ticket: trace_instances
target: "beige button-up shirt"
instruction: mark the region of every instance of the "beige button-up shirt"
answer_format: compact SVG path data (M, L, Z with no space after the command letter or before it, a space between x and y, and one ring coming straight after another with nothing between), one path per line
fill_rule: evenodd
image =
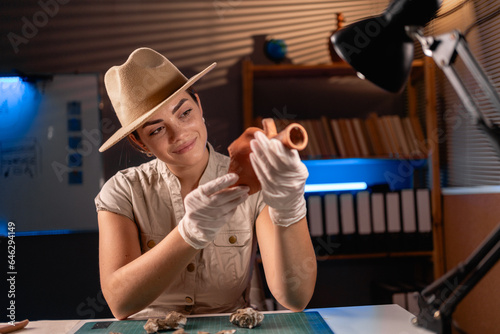
M133 317L149 317L164 316L167 311L174 310L185 313L210 313L230 312L249 305L250 281L256 253L255 221L265 205L260 192L256 192L239 206L231 221L220 230L215 240L204 249L199 252L192 261L173 283L146 309L138 313ZM121 171L107 181L95 199L96 208L122 215L135 222L139 229L142 253L146 252L162 240L179 222L185 214L184 206L180 191L180 182L162 161L156 159L136 167L132 167ZM228 157L214 151L209 143L209 161L200 181L200 185L227 173L230 161Z

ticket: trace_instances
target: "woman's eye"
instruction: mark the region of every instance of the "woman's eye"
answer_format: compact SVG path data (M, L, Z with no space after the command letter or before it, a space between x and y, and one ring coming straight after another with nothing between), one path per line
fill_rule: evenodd
M151 136L158 134L163 128L164 127L160 127L156 129L150 133L150 137Z
M188 109L182 113L181 116L182 117L186 117L191 113L192 109Z

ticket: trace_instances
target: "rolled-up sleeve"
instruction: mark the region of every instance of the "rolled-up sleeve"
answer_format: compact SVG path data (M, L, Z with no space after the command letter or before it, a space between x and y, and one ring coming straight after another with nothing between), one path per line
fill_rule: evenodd
M125 216L134 222L134 216L131 197L131 188L129 182L122 174L118 173L106 182L99 193L95 198L96 211L108 211Z

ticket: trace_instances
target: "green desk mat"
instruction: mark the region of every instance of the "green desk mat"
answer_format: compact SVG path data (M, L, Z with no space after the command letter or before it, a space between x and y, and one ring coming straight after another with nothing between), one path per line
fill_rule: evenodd
M190 334L197 334L198 331L205 331L214 334L221 330L237 329L236 334L246 333L261 334L285 334L294 333L303 334L308 333L323 334L334 334L318 312L312 312L286 313L275 313L265 314L264 319L260 325L251 329L245 328L241 328L229 322L229 316L189 317L184 330ZM89 322L84 324L75 334L97 334L115 332L125 334L142 334L146 333L143 327L146 321L134 320L126 320L122 321L114 321L106 328L91 328L100 323L105 324L105 322ZM162 331L159 333L170 333L174 330Z

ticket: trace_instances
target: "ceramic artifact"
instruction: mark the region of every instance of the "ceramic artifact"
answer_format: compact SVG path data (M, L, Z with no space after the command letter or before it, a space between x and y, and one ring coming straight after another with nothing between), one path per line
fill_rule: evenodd
M307 146L308 140L308 136L306 131L303 126L297 123L291 123L278 133L276 127L274 120L271 118L262 119L263 129L252 127L247 128L240 137L235 140L228 148L228 152L231 159L229 169L229 173L235 173L239 175L239 181L234 185L245 185L250 187L250 195L260 190L261 186L252 167L249 156L251 152L250 141L254 139L254 135L257 131L261 131L270 139L275 138L281 141L286 148L293 149L302 150Z

